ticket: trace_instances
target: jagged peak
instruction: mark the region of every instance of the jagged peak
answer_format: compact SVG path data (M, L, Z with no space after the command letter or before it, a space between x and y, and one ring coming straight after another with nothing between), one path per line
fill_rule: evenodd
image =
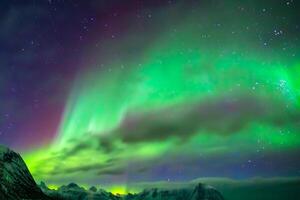
M37 186L25 163L22 158L19 154L0 144L0 194L6 198L4 199L12 199L16 200L21 199L29 199L33 198L47 199L42 192Z
M71 182L73 183L69 183L67 186L67 187L72 188L78 188L76 187L80 188L79 187L76 183Z
M91 186L89 189L89 191L96 192L97 192L97 188L95 186Z

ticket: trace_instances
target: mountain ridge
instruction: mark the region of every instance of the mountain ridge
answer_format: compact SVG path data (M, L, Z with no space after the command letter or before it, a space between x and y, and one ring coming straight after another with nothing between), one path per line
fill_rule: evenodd
M195 188L167 189L157 189L159 188L147 189L137 194L117 195L113 194L102 189L97 190L94 186L87 190L79 186L75 183L71 183L60 187L56 190L50 190L44 182L42 182L38 186L36 183L20 154L17 153L4 146L0 145L0 199L7 200L224 200L223 196L215 188L199 183Z

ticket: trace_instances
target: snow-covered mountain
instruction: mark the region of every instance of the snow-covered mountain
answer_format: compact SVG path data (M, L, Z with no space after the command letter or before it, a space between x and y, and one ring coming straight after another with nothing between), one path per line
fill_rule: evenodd
M41 190L36 184L33 178L21 156L17 153L1 145L0 146L0 200L14 200L27 199L25 200L34 199L49 199L43 194Z
M25 163L19 154L5 147L0 145L0 200L223 200L222 195L215 189L207 185L199 184L193 188L188 188L169 190L157 189L157 188L145 190L137 194L119 195L115 195L106 191L92 187L88 191L74 183L71 183L65 186L62 186L56 190L52 190L47 187L45 183L41 182L39 186L36 184Z

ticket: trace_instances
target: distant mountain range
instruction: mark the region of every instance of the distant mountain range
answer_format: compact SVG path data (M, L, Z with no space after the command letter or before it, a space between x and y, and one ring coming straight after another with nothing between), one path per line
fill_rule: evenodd
M144 190L143 192L136 194L119 195L115 195L102 189L98 190L94 187L91 187L88 191L74 183L70 183L70 184L66 186L62 186L56 190L50 190L44 183L40 183L40 187L45 194L50 197L54 199L72 200L75 199L84 199L89 200L87 199L100 200L223 200L222 195L218 191L211 187L200 184L195 187L196 188L190 189L180 189L168 190L156 189L158 188Z
M71 183L66 186L62 186L56 190L52 190L47 187L45 183L41 182L41 184L37 185L34 180L21 156L17 153L5 147L0 145L0 200L224 200L221 194L214 188L203 184L199 184L193 188L171 189L165 190L156 188L152 189L147 189L137 194L116 195L101 189L97 190L97 187L91 187L88 191L74 183Z

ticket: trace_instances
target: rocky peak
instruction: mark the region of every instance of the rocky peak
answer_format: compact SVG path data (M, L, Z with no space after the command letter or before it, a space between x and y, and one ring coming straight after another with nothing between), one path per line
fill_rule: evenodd
M223 196L214 188L210 186L199 183L194 189L192 195L191 200L224 200Z
M4 146L0 145L0 196L7 200L30 199L47 199L42 192L36 184L25 163L19 154L15 152Z
M94 186L93 186L89 188L89 191L93 192L97 192L97 188Z

